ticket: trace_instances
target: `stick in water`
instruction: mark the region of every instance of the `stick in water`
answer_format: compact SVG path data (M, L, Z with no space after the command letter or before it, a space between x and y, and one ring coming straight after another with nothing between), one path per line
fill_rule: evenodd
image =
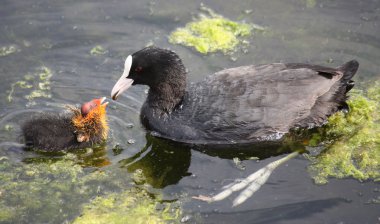
M192 198L203 201L210 202L220 201L228 197L234 192L241 190L246 187L246 189L240 193L238 197L233 201L233 207L237 206L245 202L249 198L266 183L269 177L276 168L285 162L295 157L300 153L294 152L285 157L278 160L272 162L267 165L244 179L239 183L232 185L228 187L223 187L226 189L212 197L201 195L192 197Z

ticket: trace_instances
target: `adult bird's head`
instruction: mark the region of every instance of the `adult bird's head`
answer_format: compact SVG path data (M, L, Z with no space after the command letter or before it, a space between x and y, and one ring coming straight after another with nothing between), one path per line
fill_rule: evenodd
M98 142L107 138L108 131L108 127L106 113L106 107L109 102L105 102L106 97L101 98L92 100L83 104L82 104L81 108L69 108L73 111L74 115L72 118L72 123L75 128L75 133L77 137L77 142Z
M147 47L130 55L129 55L125 61L124 67L124 71L120 78L114 86L111 92L111 96L113 100L116 100L118 96L132 85L140 84L149 86L151 90L158 90L164 88L163 86L167 85L174 86L182 91L185 87L186 83L186 73L185 68L181 60L176 53L172 52L172 51L155 47Z

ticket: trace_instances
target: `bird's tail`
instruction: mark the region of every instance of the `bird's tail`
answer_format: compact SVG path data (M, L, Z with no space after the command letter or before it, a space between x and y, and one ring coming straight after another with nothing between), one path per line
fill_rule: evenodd
M352 79L353 77L356 73L359 67L359 63L355 60L350 60L352 61L349 61L339 67L337 69L343 73L343 76L341 80L342 87L346 88L345 89L345 93L346 93L353 88L355 83L354 82Z

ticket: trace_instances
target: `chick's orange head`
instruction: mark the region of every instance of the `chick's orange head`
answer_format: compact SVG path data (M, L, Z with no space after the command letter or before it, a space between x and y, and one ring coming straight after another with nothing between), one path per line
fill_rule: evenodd
M76 113L72 120L74 125L79 132L83 134L86 138L84 139L99 135L104 139L106 139L108 131L107 119L106 114L106 107L109 102L105 102L105 97L101 98L92 100L83 104L80 109L80 113Z
M94 110L98 110L102 108L100 107L103 107L105 113L105 109L108 103L109 102L105 102L103 101L107 98L103 97L102 98L96 99L94 99L90 101L83 104L80 110L83 117L86 117L90 112L94 112ZM104 102L104 104L102 103Z

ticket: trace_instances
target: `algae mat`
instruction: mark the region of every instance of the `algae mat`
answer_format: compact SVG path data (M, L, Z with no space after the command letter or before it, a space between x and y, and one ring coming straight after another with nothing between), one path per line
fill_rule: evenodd
M230 20L216 13L212 10L204 6L201 6L201 10L207 14L200 14L196 20L188 23L185 27L177 29L170 34L169 38L169 42L175 44L180 44L185 46L192 47L197 51L204 54L220 51L224 53L234 52L237 46L243 43L248 45L250 41L241 38L251 36L253 29L262 31L266 28L253 24L241 23Z
M311 141L313 145L318 145L322 144L325 148L321 154L309 157L313 163L308 168L317 184L324 184L328 182L328 178L334 177L339 178L344 178L351 177L362 181L372 179L376 181L380 180L380 117L379 113L380 109L380 83L377 83L366 91L362 91L356 90L352 91L348 104L350 109L349 113L339 112L330 117L327 125L314 135Z
M22 164L13 162L6 156L0 157L0 194L1 198L0 205L0 223L65 223L72 219L72 214L78 214L73 223L155 223L179 222L181 212L179 202L162 202L159 195L149 193L141 187L135 185L131 179L125 178L119 173L102 170L86 170L79 165L77 156L73 154L68 154L58 159L52 159L45 161ZM103 189L114 189L113 193Z

